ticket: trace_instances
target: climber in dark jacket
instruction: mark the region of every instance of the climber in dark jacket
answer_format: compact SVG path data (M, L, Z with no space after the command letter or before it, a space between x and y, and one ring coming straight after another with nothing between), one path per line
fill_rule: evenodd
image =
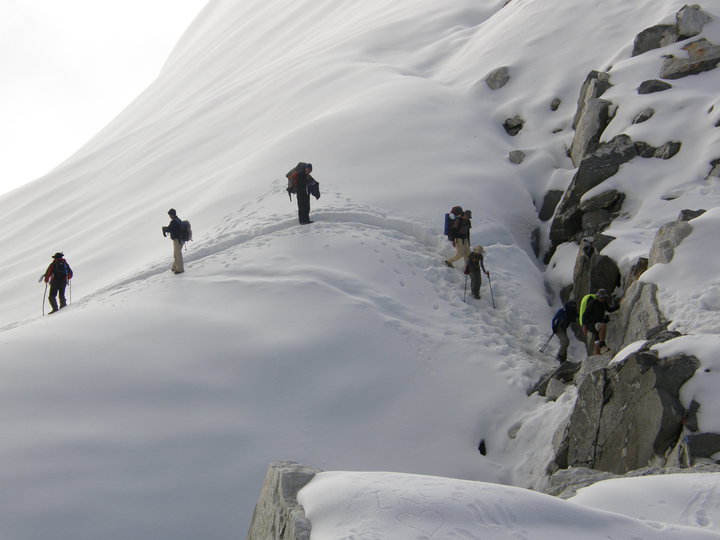
M52 308L50 313L54 313L66 306L65 288L73 276L73 273L62 252L58 252L53 255L53 261L48 267L44 276L44 282L50 284L50 290L48 300ZM60 304L57 303L56 296L59 297Z
M567 361L567 351L569 347L569 337L567 331L568 327L577 320L578 315L576 302L570 299L564 306L558 310L552 320L551 325L553 334L557 335L560 342L560 348L555 358L561 363Z

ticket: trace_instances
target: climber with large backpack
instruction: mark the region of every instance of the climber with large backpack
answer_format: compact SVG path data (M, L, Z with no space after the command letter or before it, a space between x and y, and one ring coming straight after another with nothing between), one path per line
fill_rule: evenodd
M301 225L313 223L309 216L310 208L310 195L313 195L316 199L320 199L319 183L313 178L311 174L313 167L311 163L299 162L295 167L286 173L286 177L288 181L287 191L291 200L293 192L296 196L298 209L298 218Z
M45 283L50 285L50 291L48 299L52 309L49 313L52 314L65 307L67 303L65 295L66 286L74 275L62 252L57 252L52 256L53 261L48 267L45 273L44 278ZM59 306L55 296L59 296Z
M567 361L567 352L569 345L569 338L567 332L568 327L573 323L577 321L578 316L577 305L574 300L569 300L565 305L556 312L551 322L551 327L553 335L557 335L560 342L560 348L555 358L561 363Z
M450 223L449 227L448 238L452 243L456 250L455 255L444 261L447 266L452 268L455 261L463 258L466 264L471 251L470 244L470 233L472 213L470 210L463 211L461 207L457 206L452 208L449 215Z
M171 208L167 213L170 218L170 222L168 226L162 227L163 236L165 237L169 234L173 244L173 264L171 268L174 274L179 274L184 272L184 264L182 252L182 248L188 241L192 240L192 229L190 223L182 220L178 217L175 209Z

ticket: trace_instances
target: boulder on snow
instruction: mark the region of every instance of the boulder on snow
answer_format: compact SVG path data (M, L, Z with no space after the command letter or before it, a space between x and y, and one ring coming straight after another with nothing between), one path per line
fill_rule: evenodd
M557 111L560 106L562 102L561 99L557 98L554 98L551 103L550 106L551 111Z
M584 104L582 113L578 119L573 140L570 149L570 156L575 166L579 166L584 157L598 148L601 135L607 126L611 118L610 113L610 102L606 100L595 98L590 98Z
M509 69L507 66L503 66L494 70L486 76L485 81L488 87L492 90L496 90L502 87L509 81L510 77Z
M672 85L663 81L655 79L643 81L640 85L637 90L639 95L644 95L664 91L672 88Z
M515 117L507 118L503 124L504 129L508 134L512 136L516 136L522 129L525 122L520 116L516 115Z
M635 280L629 286L621 302L619 310L611 315L607 330L606 342L611 350L617 351L634 342L648 339L648 331L667 326L668 322L661 310L657 300L657 284Z
M575 129L584 111L585 105L589 100L601 97L612 85L610 82L610 74L593 70L587 76L581 87L576 110L573 121L572 126Z
M509 154L509 161L515 164L519 164L523 162L525 158L525 154L523 151L519 150L512 150Z
M693 211L687 210L683 210L678 218L673 222L667 223L660 227L655 236L649 255L649 266L659 263L665 264L670 262L674 256L674 250L682 241L686 237L692 232L692 227L688 222L706 211L704 210Z
M609 142L601 144L598 149L583 160L556 211L550 231L550 238L553 249L562 243L582 237L582 211L580 207L581 199L586 192L600 184L608 178L616 174L622 164L627 162L637 156L637 150L631 138L626 135L618 135Z
M669 45L678 41L678 31L676 25L655 25L640 32L636 37L633 44L632 57L637 56L646 52Z
M655 114L655 110L649 107L644 109L639 113L635 117L631 123L636 124L642 123L650 119Z
M677 79L715 69L720 62L720 46L717 46L705 39L700 40L687 45L682 49L688 52L688 58L677 58L673 56L667 57L664 61L661 69L660 76L663 79Z
M685 5L676 14L676 26L679 39L684 39L696 36L701 33L705 24L709 23L713 19L696 4L691 6Z

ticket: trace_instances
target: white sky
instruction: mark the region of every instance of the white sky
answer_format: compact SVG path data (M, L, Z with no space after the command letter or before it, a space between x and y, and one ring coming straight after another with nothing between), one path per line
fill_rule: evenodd
M45 174L68 157L108 123L156 77L176 42L208 0L127 0L121 3L92 0L0 0L0 156L0 195Z

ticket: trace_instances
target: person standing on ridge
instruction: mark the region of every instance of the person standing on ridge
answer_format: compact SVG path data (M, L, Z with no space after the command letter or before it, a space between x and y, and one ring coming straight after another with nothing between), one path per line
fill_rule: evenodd
M600 354L607 348L605 343L607 328L607 324L610 318L605 314L619 310L619 305L608 307L610 297L607 291L601 288L594 294L588 294L582 299L579 314L579 322L583 329L585 336L589 333L594 337L594 354Z
M476 245L468 257L465 272L470 276L471 288L471 292L474 298L480 299L480 289L482 281L481 271L486 274L489 279L490 273L484 268L484 248L480 245Z
M313 178L311 174L313 167L311 163L299 162L297 166L289 171L286 175L288 179L288 186L287 190L290 196L295 193L297 198L298 214L299 223L303 225L313 223L309 216L310 208L310 195L313 195L316 199L320 199L319 183Z
M52 308L49 313L54 313L66 306L65 288L73 276L73 273L62 252L57 252L52 256L53 261L48 267L44 276L44 282L50 284L50 290L48 300ZM59 296L60 305L57 304L56 296Z
M469 209L461 212L452 220L450 227L450 232L448 236L456 250L455 255L444 262L449 267L453 268L453 263L461 258L465 260L466 264L471 251L470 246L470 233L472 213Z
M170 222L168 226L162 227L163 235L165 238L169 234L173 244L173 264L171 270L176 274L184 273L184 264L182 252L183 243L181 239L182 229L182 222L178 216L175 209L171 208L168 212L168 216L170 217Z

